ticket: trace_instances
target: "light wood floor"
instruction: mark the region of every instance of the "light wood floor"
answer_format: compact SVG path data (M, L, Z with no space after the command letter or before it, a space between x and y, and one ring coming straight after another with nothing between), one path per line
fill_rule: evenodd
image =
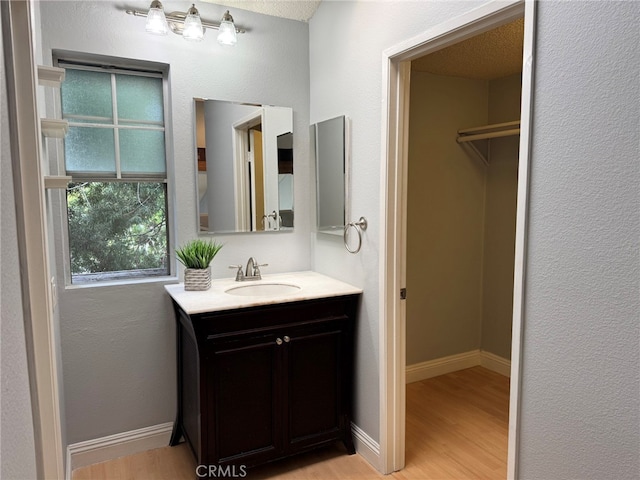
M406 468L387 477L391 480L466 479L506 479L509 379L481 367L475 367L407 385ZM194 480L196 464L187 446L183 444L176 447L166 447L78 469L73 472L73 480ZM341 444L250 470L246 478L250 480L274 479L293 480L365 480L385 477L376 471L359 455L347 456Z

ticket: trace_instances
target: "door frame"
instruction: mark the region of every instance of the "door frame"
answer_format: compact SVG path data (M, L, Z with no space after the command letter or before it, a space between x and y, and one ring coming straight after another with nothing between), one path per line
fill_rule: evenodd
M14 190L16 207L17 235L27 360L29 376L35 450L34 454L38 478L64 479L64 447L62 439L60 385L58 375L59 367L56 354L59 347L56 343L54 317L56 296L49 269L49 257L46 204L41 155L41 132L37 104L37 69L34 57L32 10L32 0L16 0L8 2L1 2L3 45L7 75L7 94Z
M525 21L521 104L521 127L519 151L513 308L507 478L516 479L518 462L521 354L528 205L531 128L532 122L533 60L535 41L535 0L495 0L460 16L438 25L383 52L382 99L381 214L380 304L382 319L380 335L380 469L384 474L399 470L405 465L406 306L400 297L400 290L406 286L406 226L410 64L411 60L454 44L524 16Z
M236 210L235 217L237 231L253 231L255 226L252 217L252 212L255 212L255 199L253 193L255 189L253 184L254 180L253 168L253 154L248 136L248 132L251 128L264 123L264 109L260 108L254 112L241 118L232 124L232 129L231 133L233 146L234 186L234 190Z

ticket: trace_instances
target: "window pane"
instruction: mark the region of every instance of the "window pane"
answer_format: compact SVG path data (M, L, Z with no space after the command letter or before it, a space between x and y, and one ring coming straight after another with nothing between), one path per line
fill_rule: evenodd
M114 134L112 129L106 128L74 127L70 127L68 133L65 138L65 160L67 172L116 172L115 159Z
M168 274L168 260L166 218L166 187L164 183L128 182L86 182L71 184L67 191L67 197L72 283L111 279L117 276L128 278Z
M119 129L120 157L121 169L124 174L131 173L165 173L165 156L164 131L129 129Z
M112 122L113 115L112 110L111 77L110 73L78 70L67 68L65 74L65 79L61 86L62 106L63 118L72 115L79 115L93 117L90 121L102 123Z
M164 123L163 102L162 79L158 78L127 75L116 75L117 106L118 110L118 120L120 124L144 123L153 122L161 125Z

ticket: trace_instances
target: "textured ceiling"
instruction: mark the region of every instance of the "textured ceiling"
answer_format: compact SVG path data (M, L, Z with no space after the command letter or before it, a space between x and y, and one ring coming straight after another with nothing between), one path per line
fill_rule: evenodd
M242 9L268 15L306 22L312 17L319 5L321 0L221 0L203 0L203 1L229 7L231 9Z
M502 26L412 61L412 70L426 72L441 75L487 80L508 76L522 71L524 20L520 19Z

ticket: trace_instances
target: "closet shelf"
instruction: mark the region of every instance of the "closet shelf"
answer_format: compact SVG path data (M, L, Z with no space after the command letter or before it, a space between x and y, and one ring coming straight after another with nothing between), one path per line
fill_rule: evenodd
M457 143L462 144L467 144L482 160L488 166L489 163L486 157L472 142L479 140L487 140L495 138L518 135L520 134L520 121L515 121L502 123L464 129L458 130Z
M520 121L509 122L458 130L458 135L457 142L459 143L507 136L518 135L520 132Z
M62 81L64 81L65 75L65 69L62 68L39 65L37 68L38 74L38 83L43 86L47 86L57 88L59 88Z

